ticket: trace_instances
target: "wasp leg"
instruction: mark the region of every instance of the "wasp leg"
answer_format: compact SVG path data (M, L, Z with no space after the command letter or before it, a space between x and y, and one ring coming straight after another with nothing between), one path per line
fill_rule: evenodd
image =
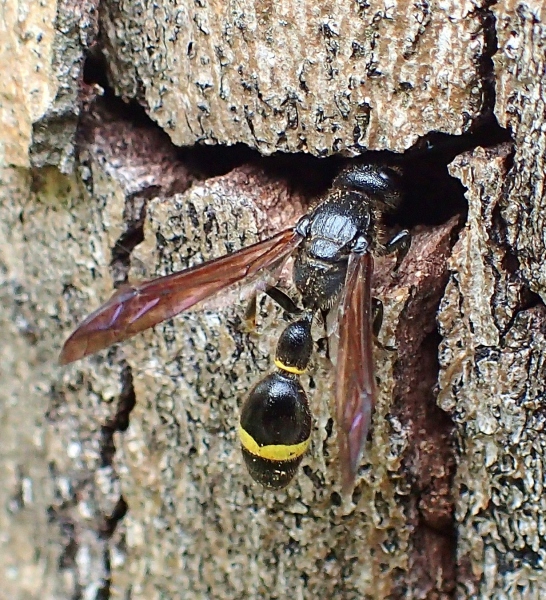
M383 321L384 312L383 307L382 301L377 298L372 298L372 328L374 337L377 338L380 332Z
M266 288L265 293L271 297L288 315L293 316L297 316L302 314L303 310L297 306L295 302L284 292L278 288L274 286L270 286Z
M303 312L287 294L275 286L269 286L263 291L271 298L291 317L300 315ZM257 295L255 292L251 298L246 309L244 318L246 326L250 330L254 329L256 324L257 302Z
M288 295L275 286L269 286L263 291L269 296L291 317L299 316L303 312ZM244 317L245 328L249 331L255 330L256 325L257 303L257 293L254 293L250 298Z
M244 319L244 324L245 330L249 332L254 330L256 327L257 300L257 294L253 293L249 301L245 312Z
M374 338L375 344L383 350L390 351L396 351L396 348L392 346L382 344L378 339L381 328L383 321L384 312L383 305L382 301L377 298L372 298L372 327Z
M394 272L398 271L401 263L409 251L411 243L411 236L408 230L402 230L395 235L385 246L385 254L391 254L395 252L397 253L395 266L393 270Z

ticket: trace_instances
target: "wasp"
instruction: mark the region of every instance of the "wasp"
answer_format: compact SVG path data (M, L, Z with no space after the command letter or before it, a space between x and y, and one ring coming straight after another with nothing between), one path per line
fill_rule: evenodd
M406 229L388 239L385 233L384 217L398 208L402 198L399 172L384 165L360 164L342 170L334 180L330 189L318 203L292 227L246 248L185 270L133 285L124 285L103 305L84 320L65 342L60 357L61 365L73 362L154 326L231 287L278 277L288 258L293 256L293 280L300 297L299 305L277 287L269 286L266 291L292 318L278 340L274 360L275 370L264 377L250 392L241 409L239 434L244 460L251 476L266 488L277 489L285 487L293 477L309 445L312 425L308 398L299 378L308 368L314 344L310 328L317 316L335 312L330 334L335 350L335 397L338 447L344 494L352 489L370 426L376 393L373 359L374 337L380 328L380 314L372 295L374 257L397 252L396 270L409 248L410 236Z

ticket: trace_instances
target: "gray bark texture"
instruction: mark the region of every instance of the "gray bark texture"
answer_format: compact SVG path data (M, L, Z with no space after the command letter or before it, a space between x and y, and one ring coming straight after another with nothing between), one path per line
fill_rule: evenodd
M546 139L546 10L540 0L413 2L285 0L44 1L6 0L0 12L0 327L0 599L390 599L538 599L546 596L545 402L546 320L546 203L544 190ZM467 145L444 162L445 177L459 190L459 204L439 187L434 209L457 206L440 219L429 219L418 187L408 197L413 246L395 276L391 257L378 261L373 293L384 303L385 315L374 357L379 390L371 434L352 497L341 497L332 401L332 368L321 343L303 385L309 390L314 420L311 448L292 485L280 492L264 491L248 477L241 459L237 434L239 408L252 385L270 369L276 341L286 322L273 301L261 297L255 331L243 327L244 304L227 296L65 368L56 364L60 347L77 323L109 297L118 283L166 274L243 247L291 225L313 204L319 172L371 150L391 159L414 149L435 154L434 132ZM497 133L497 143L480 143L484 123Z

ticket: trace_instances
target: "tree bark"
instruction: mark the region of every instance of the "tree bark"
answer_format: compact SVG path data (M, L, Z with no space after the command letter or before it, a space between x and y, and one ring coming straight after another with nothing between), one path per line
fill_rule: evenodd
M544 252L545 46L544 8L540 2L451 3L309 2L96 2L8 3L0 27L1 86L0 313L4 342L0 348L1 536L2 596L14 598L393 598L541 598L546 591L544 568L544 354L546 329ZM332 370L324 344L319 342L310 374L304 378L314 417L311 449L292 485L280 492L263 491L244 470L237 441L238 411L251 386L271 368L275 344L284 325L282 310L263 297L255 332L243 328L244 302L224 295L204 310L182 315L115 347L65 368L56 365L65 337L122 282L169 273L237 249L292 225L327 187L338 168L358 155L396 163L403 170L408 194L397 224L412 225L412 249L394 276L392 258L378 261L373 293L384 303L385 316L375 356L379 393L372 430L352 498L341 498L332 402Z

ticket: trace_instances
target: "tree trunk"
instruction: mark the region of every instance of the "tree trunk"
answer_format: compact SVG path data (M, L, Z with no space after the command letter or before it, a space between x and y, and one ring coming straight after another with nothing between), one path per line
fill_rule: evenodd
M296 2L112 2L8 3L0 27L1 100L0 313L4 342L0 350L1 454L1 598L394 598L541 598L546 592L544 561L546 504L543 498L546 296L544 200L546 16L541 2L466 3ZM226 296L68 367L58 367L57 357L66 336L122 282L167 274L235 250L292 225L327 188L337 170L360 156L394 165L402 171L407 199L392 225L412 227L413 244L398 273L392 274L393 258L379 260L373 288L386 310L374 358L379 391L371 433L352 497L342 497L332 405L332 370L325 345L319 341L310 373L302 380L310 395L314 421L311 449L293 483L281 492L263 491L245 472L237 438L239 408L252 385L271 369L275 345L285 323L281 309L262 297L255 331L244 328L245 302Z

